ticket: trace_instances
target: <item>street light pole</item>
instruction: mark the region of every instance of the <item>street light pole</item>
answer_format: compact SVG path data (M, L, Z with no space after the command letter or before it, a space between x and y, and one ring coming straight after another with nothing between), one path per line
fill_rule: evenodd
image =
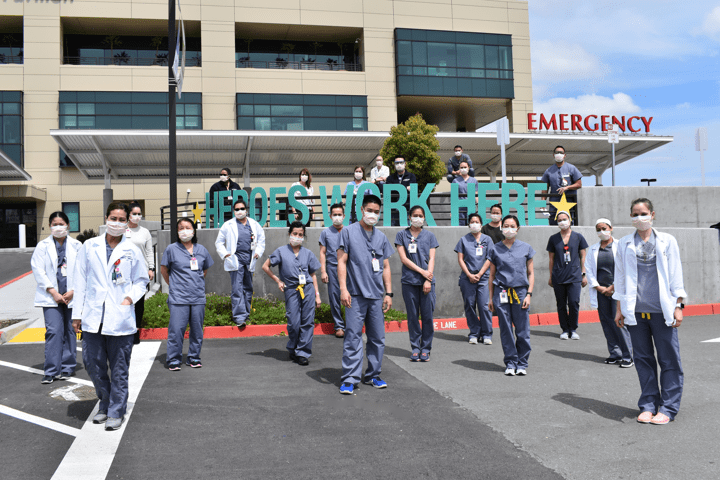
M168 31L168 96L169 130L169 167L170 223L170 228L171 242L177 241L177 231L175 227L177 223L177 178L176 125L176 92L175 94L176 83L173 71L173 66L175 58L175 50L173 41L175 38L175 0L168 0L169 4Z

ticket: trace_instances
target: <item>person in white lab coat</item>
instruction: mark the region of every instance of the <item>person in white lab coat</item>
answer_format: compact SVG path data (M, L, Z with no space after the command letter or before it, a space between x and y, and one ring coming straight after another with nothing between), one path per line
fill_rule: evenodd
M687 296L684 286L682 268L678 244L672 235L656 231L652 226L655 215L652 202L644 197L633 201L631 205L631 216L636 232L619 239L614 273L615 291L613 298L618 302L615 320L618 327L627 326L632 342L634 360L641 387L641 394L638 404L641 413L636 420L640 423L662 425L673 421L679 409L683 388L684 377L679 350L678 328L683 320L684 300ZM659 378L657 371L658 363L660 367Z
M34 305L42 308L46 326L44 376L41 383L50 385L55 380L64 380L73 375L77 364L76 336L72 326L73 286L75 261L82 244L68 235L69 220L65 213L58 211L49 216L51 235L37 244L31 259L32 270L37 284Z
M215 244L218 255L224 262L224 269L230 273L232 290L231 297L233 321L240 327L244 327L251 311L251 304L253 292L253 277L256 261L263 255L265 248L265 235L262 228L256 220L247 216L248 209L246 202L242 199L238 199L233 206L235 219L224 223L219 232Z
M72 314L74 329L78 330L81 324L83 333L83 360L100 399L98 412L93 419L93 424L105 423L105 430L115 430L121 427L127 407L130 360L136 324L134 303L144 296L149 279L143 253L125 235L130 209L124 203L112 203L107 207L106 218L107 234L89 240L84 243L77 256L74 278L74 306Z

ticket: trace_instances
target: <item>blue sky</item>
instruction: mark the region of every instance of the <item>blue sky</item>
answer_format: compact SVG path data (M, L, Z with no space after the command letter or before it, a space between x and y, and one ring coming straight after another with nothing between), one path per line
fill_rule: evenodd
M695 128L703 126L708 128L709 150L705 152L706 185L720 185L720 0L670 1L557 0L553 1L531 0L529 4L531 38L534 111L546 113L597 113L623 115L653 116L652 134L674 136L674 142L616 167L616 185L640 185L640 179L649 176L658 180L656 185L701 185L700 153L695 151ZM604 185L611 185L611 174L608 169L603 178ZM593 186L594 179L585 183Z

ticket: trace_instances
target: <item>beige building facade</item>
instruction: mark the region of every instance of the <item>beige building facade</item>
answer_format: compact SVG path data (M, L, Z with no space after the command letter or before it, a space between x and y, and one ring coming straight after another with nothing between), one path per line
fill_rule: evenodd
M354 129L385 132L417 111L444 131L472 131L505 115L509 118L512 132L526 132L526 114L532 111L528 2L512 0L263 0L183 0L181 6L190 50L195 51L196 63L187 63L183 92L201 93L201 129L206 130L237 130L241 123L238 94L311 95L364 98ZM61 166L62 153L48 131L71 126L60 92L167 92L168 67L159 60L168 44L152 43L154 38L167 37L167 1L63 0L56 2L6 2L1 5L0 36L9 35L22 50L22 57L6 55L11 61L0 63L0 92L22 92L22 153L18 163L33 179L26 182L1 181L0 208L26 210L29 226L32 207L36 213L35 241L50 233L45 221L50 212L78 209L80 231L103 224L103 181L86 179L74 166ZM160 207L169 204L167 178L113 179L114 199L144 201L144 216L151 221L159 219ZM204 195L218 178L219 171L207 176L180 178L178 186L178 202L204 200ZM485 73L465 57L460 34L484 34L486 60ZM422 49L453 44L444 40L458 34L452 62L448 64L419 61ZM477 78L491 86L498 72L513 88L502 97L477 97ZM253 177L253 186L277 186L296 182L298 172L288 172L287 178ZM315 174L314 184L344 184L352 178L351 170L344 176ZM496 51L512 53L510 63L497 67L490 59ZM412 51L413 65L400 65L399 45ZM151 47L137 47L131 37L150 39ZM14 227L5 220L6 240ZM24 194L29 191L27 185L46 194ZM433 95L433 82L445 89ZM468 78L459 80L460 93L451 77ZM440 151L445 161L453 152ZM358 163L369 164L370 158L359 158ZM434 37L434 32L445 32L446 37ZM299 127L285 122L286 129ZM330 51L338 46L339 56ZM258 124L257 106L254 121Z

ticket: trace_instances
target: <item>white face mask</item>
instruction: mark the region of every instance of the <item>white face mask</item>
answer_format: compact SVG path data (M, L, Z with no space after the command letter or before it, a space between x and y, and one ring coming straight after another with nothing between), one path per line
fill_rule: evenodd
M302 244L304 239L303 237L298 237L290 234L289 238L289 242L291 246L298 246Z
M653 223L652 215L642 215L631 218L633 225L637 230L641 231L645 231L651 228Z
M605 241L609 240L611 238L612 234L612 232L611 231L601 230L602 231L597 231L597 234L600 240Z
M247 209L243 210L237 211L234 212L235 216L238 220L240 220L244 219L247 215Z
M127 228L127 223L124 222L106 221L107 233L114 237L117 237L122 235L126 232Z
M52 226L50 227L52 236L55 238L63 238L67 236L68 234L68 227L63 225L55 225L57 226Z
M456 157L458 157L462 156L462 151L455 151L454 153Z
M396 163L395 165L395 169L399 172L403 172L405 169L405 164L403 163Z
M332 217L332 222L334 226L338 226L343 224L343 216L337 215L333 216Z
M480 232L482 227L480 223L471 223L470 225L469 223L469 228L472 233L476 233Z
M459 171L461 175L467 175L469 171L469 169L468 168L460 168Z
M377 160L376 165L378 169L382 168L383 164L383 161L378 161Z
M560 163L564 162L565 154L559 153L556 154L554 154L554 156L555 162Z
M490 216L492 221L494 222L498 222L502 219L502 215L500 214L491 214Z
M558 226L561 230L565 230L569 228L570 226L570 221L568 220L561 220L563 221L558 221Z
M229 176L225 175L221 175L220 177L220 181L223 182L227 182L229 180Z
M424 217L413 216L412 218L411 216L411 225L414 227L418 228L423 226L424 222Z
M302 182L307 182L309 177L306 175L301 175L300 178Z
M194 233L192 229L184 229L178 231L178 236L181 241L184 242L190 241L193 237Z
M354 174L354 178L357 180L361 180L363 177L363 173L361 172L355 172Z
M142 217L142 215L140 214L132 214L130 215L130 219L133 223L137 224L141 221Z
M514 238L517 234L517 228L502 228L502 232L505 238L510 239Z
M363 217L363 219L364 223L370 226L373 226L378 222L379 214L370 212L364 212Z

